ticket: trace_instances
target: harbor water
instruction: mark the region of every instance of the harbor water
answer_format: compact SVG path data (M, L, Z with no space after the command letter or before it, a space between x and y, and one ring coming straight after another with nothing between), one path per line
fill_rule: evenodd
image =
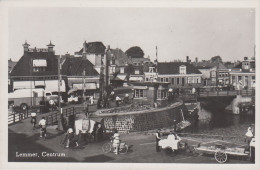
M232 114L233 113L227 111L223 108L215 109L217 108L206 108L200 105L198 115L199 113L199 119L189 127L183 130L182 132L197 134L221 135L224 136L237 136L243 138L246 132L248 127L252 124L255 124L255 115L250 115L240 114L242 115Z

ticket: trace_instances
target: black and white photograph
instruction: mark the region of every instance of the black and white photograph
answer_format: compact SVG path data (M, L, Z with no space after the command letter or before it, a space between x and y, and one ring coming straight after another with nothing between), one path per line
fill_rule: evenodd
M2 114L7 118L1 121L5 131L2 137L6 139L6 164L16 165L19 169L19 163L84 163L85 168L88 164L109 163L122 163L130 169L132 163L140 165L167 165L172 167L182 165L216 165L221 168L239 165L249 170L257 167L256 138L257 131L256 107L257 103L256 62L259 55L259 30L257 19L259 20L259 1L240 2L236 5L223 5L218 1L216 6L199 2L174 3L172 1L133 3L126 4L117 2L103 4L99 1L93 4L80 2L74 3L70 6L68 0L61 3L40 4L27 2L23 4L19 1L15 4L1 1L0 5L5 11L3 26L5 30L1 46L6 51L0 61L9 67L0 68L5 77L1 82L1 88L6 84L6 89L2 89L1 106Z

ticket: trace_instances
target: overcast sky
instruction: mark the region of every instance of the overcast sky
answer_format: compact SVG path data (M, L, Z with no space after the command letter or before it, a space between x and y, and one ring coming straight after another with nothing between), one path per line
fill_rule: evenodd
M143 49L146 58L149 55L151 59L155 59L156 50L156 44L158 47L158 53L159 61L172 61L176 59L184 60L188 55L193 61L197 56L200 60L205 59L209 59L214 56L219 55L226 61L242 60L244 56L252 57L254 55L255 33L255 10L249 8L239 9L221 8L217 9L171 8L37 8L11 8L9 12L9 58L13 60L18 60L23 54L23 49L22 45L26 40L32 47L45 48L50 39L55 46L56 54L64 54L68 52L71 54L81 49L83 42L102 41L105 46L109 45L113 48L119 47L124 51L133 46L139 46Z

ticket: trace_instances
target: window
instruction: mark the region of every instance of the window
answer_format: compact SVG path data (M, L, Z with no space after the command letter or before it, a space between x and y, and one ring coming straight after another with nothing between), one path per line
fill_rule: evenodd
M255 76L252 76L252 79L255 80Z
M149 67L149 72L153 73L155 68L153 67Z
M139 70L135 70L135 74L140 74Z
M187 66L183 65L179 67L179 73L182 74L186 74L186 67Z
M161 90L158 90L157 93L157 99L160 99L161 97Z
M167 91L163 90L162 90L157 90L157 99L162 99L167 98L167 94L168 96Z
M48 62L44 59L34 59L32 63L33 65L33 72L41 72L46 71L47 63Z
M197 83L201 83L201 82L200 79L201 81L200 77L197 77Z
M161 82L163 82L163 78L161 78Z
M120 73L124 73L124 67L120 67Z
M174 79L176 78L172 78L172 84L174 84Z
M147 96L147 91L143 89L135 89L135 97L138 98L146 98Z
M165 82L169 82L169 78L165 78Z
M109 74L115 73L115 67L113 66L111 66L109 72L111 73Z
M180 78L177 78L177 85L180 84Z
M149 81L149 78L146 78L146 81Z

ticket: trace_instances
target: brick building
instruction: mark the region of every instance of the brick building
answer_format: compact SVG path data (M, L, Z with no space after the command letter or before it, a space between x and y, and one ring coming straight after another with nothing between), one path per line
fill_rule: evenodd
M230 84L234 86L236 89L251 88L255 88L255 62L254 58L250 59L248 57L244 57L244 61L243 61L238 65L230 71Z
M30 45L26 42L23 45L24 49L24 53L23 55L14 67L10 74L10 79L13 85L13 89L11 90L21 89L38 88L42 88L49 92L58 92L58 70L59 66L58 65L58 57L60 56L55 55L55 51L53 49L55 45L50 42L47 46L47 48L29 48ZM60 83L60 92L66 92L65 77L66 76L62 75L62 80Z
M201 83L202 73L191 64L187 62L166 62L164 63L160 62L156 64L156 68L155 69L157 73L158 74L153 76L157 77L157 81L159 82L170 83L169 87L174 88L183 88L200 87ZM148 74L145 74L145 81L153 81L149 78L153 77ZM151 67L150 71L154 71L153 67L152 69ZM149 76L151 76L150 77L146 77Z

